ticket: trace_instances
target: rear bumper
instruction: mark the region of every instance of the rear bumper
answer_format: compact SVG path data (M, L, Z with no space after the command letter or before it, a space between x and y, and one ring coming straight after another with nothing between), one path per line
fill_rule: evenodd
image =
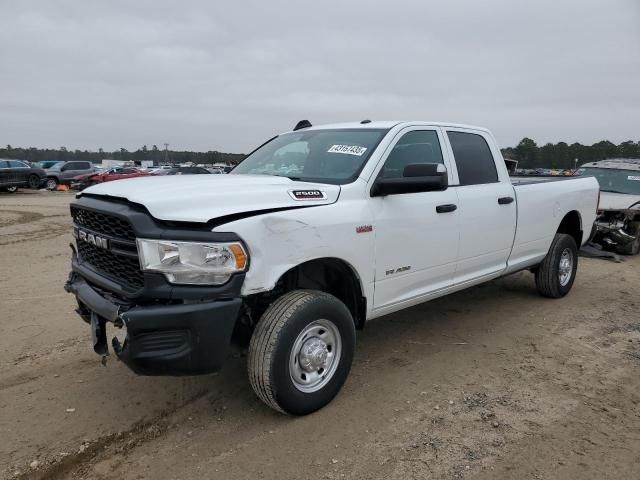
M228 353L231 337L242 302L240 298L201 302L147 306L119 304L104 296L78 275L72 274L65 287L67 291L75 294L79 305L78 314L91 325L94 341L94 351L103 354L108 352L106 326L109 321L115 326L126 329L126 338L122 344L114 337L112 341L112 347L118 358L136 373L146 375L189 375L215 372L221 368Z

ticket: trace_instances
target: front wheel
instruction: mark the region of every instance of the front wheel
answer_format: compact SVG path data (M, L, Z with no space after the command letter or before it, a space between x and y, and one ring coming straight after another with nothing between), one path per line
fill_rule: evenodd
M535 276L536 286L539 293L545 297L554 298L559 298L565 296L571 289L575 279L577 269L578 257L578 252L575 240L572 236L565 234L556 234L553 240L550 248L546 256L537 268Z
M18 191L18 187L16 186L10 186L5 188L8 193L16 193Z
M295 290L280 297L268 308L258 323L250 342L248 360L248 370L250 382L257 396L271 408L286 414L303 415L316 411L329 403L339 392L350 371L355 345L355 327L353 319L347 307L334 296L322 292L310 290Z

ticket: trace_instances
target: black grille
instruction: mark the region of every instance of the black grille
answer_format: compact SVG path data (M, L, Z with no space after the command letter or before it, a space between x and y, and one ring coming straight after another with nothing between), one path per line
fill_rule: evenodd
M134 231L128 221L103 213L72 206L71 211L75 227L85 230L96 235L101 235L107 238L109 242L109 249L102 248L82 240L77 239L78 255L81 263L86 264L97 272L125 287L136 289L142 288L144 283L144 277L139 265Z
M93 232L124 240L135 241L135 234L130 224L126 221L111 215L84 209L73 206L71 208L71 214L74 222L77 226L86 228L93 231Z
M143 286L144 278L139 266L139 262L137 257L132 257L119 255L107 250L103 249L82 241L77 241L78 251L81 261L89 264L100 273L104 273L116 280L123 282L128 286L136 288L140 288Z

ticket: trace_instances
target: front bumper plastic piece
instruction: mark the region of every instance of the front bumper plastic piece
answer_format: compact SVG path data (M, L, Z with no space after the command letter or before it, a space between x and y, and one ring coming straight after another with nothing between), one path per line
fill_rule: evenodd
M243 301L239 298L210 301L142 306L116 302L104 296L77 274L72 273L64 289L76 296L79 306L77 312L90 325L96 353L106 355L108 351L106 328L108 323L126 330L126 338L122 344L114 337L112 341L112 347L118 358L136 373L146 375L191 375L215 372L221 368L229 351L231 336Z

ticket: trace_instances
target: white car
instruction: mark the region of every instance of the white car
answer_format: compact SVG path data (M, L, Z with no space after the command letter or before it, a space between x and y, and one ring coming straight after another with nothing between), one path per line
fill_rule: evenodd
M640 253L640 159L610 159L584 164L575 174L581 176L592 176L596 178L600 186L599 214L596 223L595 241L622 254L635 255Z
M303 125L272 139L253 152L229 174L133 179L94 186L81 193L71 207L76 241L67 289L77 297L81 317L91 325L96 353L107 354L106 328L118 327L126 330L126 342L111 341L119 358L137 373L175 375L213 372L222 366L232 340L249 343L248 366L250 382L259 398L278 411L299 416L324 407L338 392L347 378L354 354L356 331L375 318L527 268L534 272L538 290L544 297L561 298L572 289L578 262L578 247L587 241L597 212L598 183L592 178L511 182L498 146L488 129L443 122L365 122L320 126ZM296 171L295 176L283 176L283 165Z

